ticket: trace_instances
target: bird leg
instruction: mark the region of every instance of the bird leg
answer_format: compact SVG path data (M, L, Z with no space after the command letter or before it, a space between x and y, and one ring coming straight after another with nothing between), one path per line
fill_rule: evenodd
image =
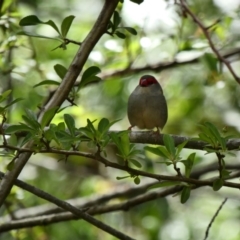
M130 126L128 129L130 132L134 126Z

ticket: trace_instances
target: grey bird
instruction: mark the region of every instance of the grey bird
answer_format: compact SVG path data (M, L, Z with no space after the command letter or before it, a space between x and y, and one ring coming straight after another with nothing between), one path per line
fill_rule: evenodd
M168 117L168 110L166 100L163 94L163 90L158 82L153 76L149 75L144 75L139 79L139 84L131 94L128 101L128 118L131 125L129 128L129 130L136 126L141 129L152 129L156 127L158 133L165 125L167 121Z

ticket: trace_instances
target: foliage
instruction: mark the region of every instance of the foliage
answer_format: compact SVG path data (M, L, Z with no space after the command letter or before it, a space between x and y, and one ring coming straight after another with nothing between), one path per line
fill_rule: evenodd
M24 181L61 199L69 199L81 197L81 203L77 207L89 212L101 209L96 214L101 214L101 221L136 239L176 239L175 232L168 230L182 228L187 230L178 234L178 239L198 239L203 236L207 226L206 219L211 220L216 206L222 195L231 195L225 189L231 187L237 197L236 185L228 180L238 177L239 164L235 152L240 147L235 143L239 137L239 89L237 80L233 73L238 73L233 56L238 55L239 37L234 28L239 19L239 8L223 9L218 1L176 1L174 4L168 1L154 1L150 3L142 0L120 1L110 14L96 45L92 40L97 31L93 31L96 19L100 12L100 3L89 1L81 3L76 1L58 4L44 1L4 1L0 6L0 50L2 57L0 61L1 94L0 99L1 131L2 136L1 151L1 172L14 171L19 164L16 164L23 154L32 153L31 159L24 167L24 171L21 177ZM168 103L169 119L163 132L177 135L130 132L127 130L126 108L128 96L138 82L139 76L153 72L161 83ZM66 240L66 229L70 229L67 238L96 239L100 236L105 239L114 239L109 235L93 227L84 221L81 227L77 221L60 220L64 223L49 224L43 228L37 227L9 232L3 235L3 239L37 239L49 237ZM43 200L14 186L5 203L3 214L13 216L18 219L17 211L44 204ZM237 209L239 204L229 199L232 207L224 209L225 213L214 223L215 231L211 232L213 239L226 239L226 232L218 236L219 229L229 229L226 219L233 223L238 221ZM232 228L232 236L227 235L230 240L238 239L237 230ZM54 101L60 96L63 92L65 101ZM79 66L79 60L84 55L85 59L83 65ZM230 56L232 62L233 72L229 71ZM67 84L74 75L75 76L70 88ZM211 186L213 191L208 191L202 186ZM83 54L90 45L93 50ZM90 40L85 41L88 34L92 34ZM162 145L152 146L147 143L157 143ZM97 201L92 200L92 195L97 195ZM33 222L32 215L25 218ZM106 9L102 17L108 14ZM222 191L218 195L214 191ZM218 53L224 58L219 59ZM56 217L60 216L53 210Z

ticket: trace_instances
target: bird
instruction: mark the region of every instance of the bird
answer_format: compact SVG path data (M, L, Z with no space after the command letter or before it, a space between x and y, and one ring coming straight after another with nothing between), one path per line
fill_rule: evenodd
M128 101L128 108L127 112L129 121L131 125L128 129L130 130L136 126L141 129L152 129L157 128L157 133L160 133L160 129L163 129L167 121L168 117L168 109L166 100L164 96L162 88L156 78L150 75L143 75L139 81L139 85L135 89L130 95Z

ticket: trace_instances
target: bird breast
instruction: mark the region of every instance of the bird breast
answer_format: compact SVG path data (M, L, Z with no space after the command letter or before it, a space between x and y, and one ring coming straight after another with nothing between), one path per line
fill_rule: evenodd
M132 126L136 126L142 129L146 128L147 129L152 129L155 127L163 128L167 120L168 114L166 101L164 96L160 85L154 84L146 87L137 86L129 98L128 107L128 115L129 121Z

